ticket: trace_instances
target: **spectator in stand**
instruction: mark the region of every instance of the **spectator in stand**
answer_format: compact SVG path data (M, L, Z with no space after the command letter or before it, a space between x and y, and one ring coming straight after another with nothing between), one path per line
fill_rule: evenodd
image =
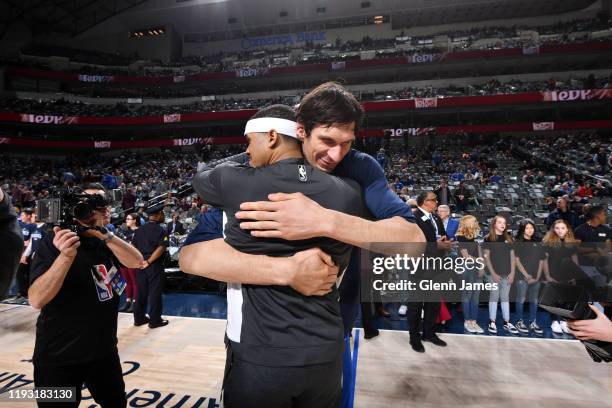
M555 210L557 206L555 198L551 196L549 196L545 198L545 202L544 206L548 212L551 212Z
M546 177L544 171L540 170L537 175L536 177L535 175L534 181L535 183L542 184L546 183Z
M455 203L457 212L464 212L464 213L468 211L468 207L471 194L470 190L465 185L464 181L460 181L459 186L455 189L454 194Z
M500 175L498 175L496 170L494 170L489 180L491 182L489 183L494 183L496 184L501 182L502 178Z
M446 233L447 237L451 240L455 240L455 235L458 229L459 225L459 221L450 217L450 209L448 205L438 205L437 213L441 220L444 226Z
M532 184L534 181L534 176L532 170L527 170L526 174L522 177L522 182L526 184Z
M116 176L115 177L112 173L108 173L103 175L102 179L102 183L105 188L110 190L118 188L118 184Z
M601 174L604 174L608 172L608 153L605 148L606 147L600 147L597 153L598 154L595 154L593 158L593 162L599 167Z
M579 197L584 198L592 198L593 196L593 191L589 182L588 181L583 183L582 183L579 188L578 193Z
M587 214L592 206L591 204L587 203L582 206L581 213L582 213L577 219L576 228L577 228L587 222Z
M464 172L460 171L458 171L451 174L450 179L453 181L462 181L465 179L465 175Z
M546 219L545 224L548 229L559 219L565 220L572 228L577 224L577 218L575 213L570 210L568 203L568 199L565 197L559 197L556 202L556 209L550 213Z
M185 229L182 223L179 219L179 214L175 212L172 216L172 221L166 224L166 231L168 235L178 234L180 235L184 235L185 233Z
M451 204L452 194L450 188L449 188L445 179L441 179L440 183L438 187L434 192L436 195L439 204L442 205L447 205L447 206Z
M131 209L135 208L136 199L137 199L134 193L132 188L127 188L123 196L122 203L122 208L125 210Z
M189 218L194 219L199 215L200 211L200 209L198 205L198 202L194 199L191 203L190 207L187 211L186 217Z
M597 182L593 191L593 196L596 197L601 197L599 198L607 197L609 194L608 189L604 184L602 181L597 181Z
M399 177L396 177L394 183L394 187L397 193L400 194L402 189L404 188L404 184L401 182Z
M376 159L383 169L386 169L387 161L387 157L384 148L381 148L376 155Z

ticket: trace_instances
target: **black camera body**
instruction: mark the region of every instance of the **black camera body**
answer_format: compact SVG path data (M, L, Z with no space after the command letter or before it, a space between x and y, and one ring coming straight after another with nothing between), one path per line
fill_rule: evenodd
M114 202L122 200L122 191L117 189L112 191L109 200L99 194L87 194L80 192L64 192L53 198L39 200L37 206L36 215L39 220L46 223L58 226L62 229L69 229L78 233L89 227L93 227L93 218L97 209L106 208Z
M599 291L590 292L580 285L571 285L556 283L552 283L545 286L539 300L539 306L550 313L558 315L567 320L586 320L595 318L595 315L589 306L589 302L596 299L610 299L605 288ZM612 343L593 340L582 341L588 353L595 362L608 362L612 361Z

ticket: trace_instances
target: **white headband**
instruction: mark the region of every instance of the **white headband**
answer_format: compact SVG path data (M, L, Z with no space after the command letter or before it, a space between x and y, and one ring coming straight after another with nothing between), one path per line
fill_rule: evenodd
M296 130L297 128L297 122L281 118L265 117L252 119L247 122L245 128L244 135L251 133L267 133L271 130L275 130L277 133L292 137L297 138Z

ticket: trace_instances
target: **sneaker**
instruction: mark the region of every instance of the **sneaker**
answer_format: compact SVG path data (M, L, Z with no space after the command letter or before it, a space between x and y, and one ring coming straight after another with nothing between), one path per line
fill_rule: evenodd
M553 333L558 334L563 334L563 330L562 329L559 321L555 320L551 325L551 329Z
M401 305L398 311L398 314L402 316L405 316L407 312L407 305Z
M533 321L530 325L529 327L534 333L539 334L543 334L543 328L542 330L536 322L537 321Z
M519 320L516 325L516 330L517 328L519 332L523 333L527 333L529 332L529 328L526 326L522 320Z
M476 333L479 334L483 334L484 332L484 330L478 325L476 321L472 321L472 326Z
M470 321L465 321L464 324L464 329L470 333L476 333L475 328L474 330L473 323Z
M497 330L495 322L490 322L488 326L488 329L489 333L496 334L497 332Z
M561 321L560 324L561 329L563 333L568 334L572 334L569 328L566 321Z
M19 295L19 296L12 300L10 303L14 304L27 305L29 304L27 298L23 296Z
M504 329L512 334L518 334L519 332L519 331L513 324L509 322L505 322L503 326Z

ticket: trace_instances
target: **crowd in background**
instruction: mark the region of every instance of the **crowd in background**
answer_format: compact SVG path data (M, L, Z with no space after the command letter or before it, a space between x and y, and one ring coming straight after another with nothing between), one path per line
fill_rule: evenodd
M544 333L536 313L538 295L542 283L584 278L573 268L570 276L557 274L558 267L547 265L558 261L560 255L571 260L573 253L558 254L557 241L577 242L586 238L584 224L594 225L609 235L606 225L611 193L610 178L612 146L606 136L594 132L570 134L552 139L502 138L492 142L474 135L464 135L449 143L433 143L423 146L403 145L397 142L378 138L374 144L357 143L356 147L371 153L386 171L390 187L415 211L424 204L418 197L431 196L435 198L435 209L449 239L455 242L454 256L479 256L488 251L493 262L487 270L467 270L464 277L472 282L499 281L501 286L489 303L489 321L486 329L478 325L479 290L463 291L462 306L465 332L494 334L503 329L511 334ZM38 200L48 197L56 191L89 182L100 182L108 189L122 189L122 200L113 204L113 221L118 234L126 237L146 221L145 208L155 196L164 202L165 226L170 235L188 233L209 209L194 193L177 194L192 178L200 161L210 162L242 151L242 146L204 148L198 155L191 151L169 150L152 153L125 152L114 156L88 156L58 160L0 156L1 187L11 194L14 205L20 208L24 228L42 221L33 219L33 208ZM528 213L519 216L517 202L501 193L496 197L498 208L509 207L488 214L482 210L486 190L512 184L525 193L535 186L543 192L542 200L534 201ZM523 242L544 243L536 257L519 245L514 247L512 254L521 260L523 267L512 271L501 259L511 256L486 242ZM567 326L557 315L551 315L551 331L557 335L570 334ZM497 303L501 305L503 325L497 329ZM537 211L545 211L545 217L539 221L533 219ZM576 170L579 163L586 164L592 172ZM514 319L510 317L510 301L517 307ZM124 310L129 311L136 293L130 292L132 302L125 303ZM604 170L604 178L593 178L600 170ZM523 312L525 302L530 302L528 314ZM528 148L534 155L526 155L522 148ZM33 227L31 233L39 235L39 230ZM24 296L11 300L25 302Z
M419 53L446 52L450 50L434 48L433 38L438 35L447 35L451 41L451 50L486 49L496 49L582 42L591 39L590 33L611 28L610 22L597 18L559 23L538 27L519 26L503 27L485 27L436 33L429 36L411 37L401 33L396 38L382 39L373 39L366 36L360 41L344 40L340 38L330 39L324 43L306 42L300 53L294 54L291 48L269 50L257 49L234 52L226 51L206 56L186 56L178 58L170 63L159 61L150 61L144 66L140 65L136 71L129 71L132 75L163 76L194 73L231 71L237 68L269 68L304 64L361 59L360 53L364 51L375 51L376 58L413 55ZM48 45L31 44L22 50L23 55L52 56L64 56L76 62L109 66L105 68L84 66L76 71L83 74L112 75L125 75L128 71L110 66L126 66L143 59L137 54L126 57L120 55L80 50ZM537 41L521 38L518 33L525 30L537 31L541 37ZM45 66L31 61L17 60L5 60L5 64L14 64L45 68ZM480 46L478 41L484 39L498 39ZM147 65L158 67L154 70L145 68Z
M121 103L111 104L90 104L78 101L72 101L62 98L51 100L42 100L7 98L0 99L0 111L54 115L109 117L136 117L196 112L225 111L247 109L256 109L273 104L285 104L292 106L298 103L302 95L298 93L294 95L263 98L231 98L197 102L186 104L165 106ZM445 88L427 87L408 87L393 91L362 92L357 95L362 102L433 97L479 96L486 95L509 94L524 92L534 92L591 89L602 89L612 87L610 77L598 78L591 74L585 78L574 78L564 81L552 78L545 81L531 81L527 82L514 80L503 83L496 79L491 79L480 84L461 86L451 85Z

